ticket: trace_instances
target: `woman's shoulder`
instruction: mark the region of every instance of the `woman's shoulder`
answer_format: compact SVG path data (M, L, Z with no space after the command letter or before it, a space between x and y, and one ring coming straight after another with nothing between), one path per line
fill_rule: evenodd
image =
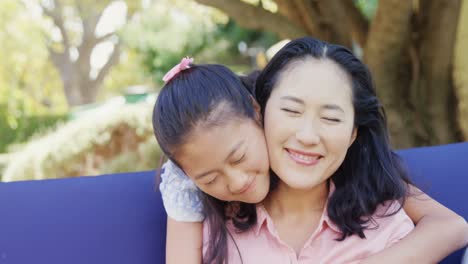
M412 221L403 208L400 201L394 201L388 201L379 205L374 213L370 219L368 228L366 228L365 234L371 233L376 236L380 237L385 238L386 244L386 248L404 237L414 229L414 225Z
M378 205L372 217L378 219L382 219L381 221L389 220L402 219L407 219L411 220L404 210L400 200L393 200L391 201L387 201Z

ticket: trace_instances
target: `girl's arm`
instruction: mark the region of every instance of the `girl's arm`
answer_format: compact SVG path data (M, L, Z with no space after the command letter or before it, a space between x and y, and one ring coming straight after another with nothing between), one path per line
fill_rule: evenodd
M193 223L189 222L179 222L168 217L167 222L166 251L166 264L198 264L202 263L202 223L200 222Z
M468 245L468 225L465 219L436 201L415 187L411 185L411 195L407 198L404 209L408 215L416 225L415 229L400 241L388 248L364 260L361 264L382 263L437 263L451 253Z
M171 264L198 264L202 263L203 226L202 222L204 218L203 211L203 206L199 197L200 192L191 179L185 175L182 170L169 160L163 166L164 171L161 176L161 182L159 187L166 212L168 216L167 221L166 250L166 263Z

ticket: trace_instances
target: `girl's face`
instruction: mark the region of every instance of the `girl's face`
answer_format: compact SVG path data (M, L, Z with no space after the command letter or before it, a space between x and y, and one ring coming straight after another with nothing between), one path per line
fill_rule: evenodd
M343 162L348 148L356 138L357 132L353 125L354 119L351 84L348 75L336 64L329 59L322 60L309 58L305 60L297 61L287 66L280 75L265 109L265 135L268 147L271 168L287 186L296 189L311 189L317 186L323 186L328 178L334 173Z
M249 203L257 203L263 200L268 193L270 180L268 156L263 131L258 122L248 118L236 118L226 121L222 124L206 129L199 127L189 137L188 143L184 144L176 156L177 160L184 171L202 191L220 200L229 201L239 201Z

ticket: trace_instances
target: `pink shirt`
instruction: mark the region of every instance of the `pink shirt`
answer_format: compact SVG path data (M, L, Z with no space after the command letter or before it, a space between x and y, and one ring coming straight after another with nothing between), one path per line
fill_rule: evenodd
M366 229L364 232L367 239L362 239L355 235L348 237L342 242L334 240L340 237L340 231L329 218L325 208L317 228L306 242L298 257L293 249L281 240L272 220L263 206L257 206L258 221L248 232L236 233L232 223L228 222L227 226L237 245L239 252L232 240L228 238L229 264L242 263L246 264L257 263L283 264L289 263L348 264L358 263L363 259L385 249L401 239L414 229L414 225L403 209L391 216L385 217L378 217L388 212L392 212L400 205L395 201L389 208L385 206L379 206L374 216L378 228ZM205 225L204 232L204 239L205 251L208 241L207 234L208 230ZM243 261L240 260L239 251Z

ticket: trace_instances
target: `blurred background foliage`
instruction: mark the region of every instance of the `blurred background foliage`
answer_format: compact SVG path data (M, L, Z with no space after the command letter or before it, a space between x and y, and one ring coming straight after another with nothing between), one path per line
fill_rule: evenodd
M196 63L222 63L240 74L263 68L271 54L281 46L275 44L285 39L305 35L315 36L350 47L369 64L374 73L379 87L389 83L378 74L383 70L393 77L392 68L418 75L394 78L405 91L420 87L404 96L389 88L379 91L390 114L391 127L399 128L391 133L398 148L446 143L466 140L468 133L468 106L467 71L460 66L455 67L454 87L425 76L446 76L437 71L444 65L428 70L424 68L435 59L425 54L425 50L442 50L442 46L430 47L425 43L434 42L424 32L439 32L435 30L417 31L421 28L430 28L430 21L437 19L458 30L458 39L454 41L455 29L450 36L437 35L437 39L461 43L468 40L466 27L456 25L468 17L467 0L455 0L444 6L418 1L402 1L392 6L381 0L356 0L340 2L339 6L328 6L329 2L302 1L303 7L294 6L296 1L274 0L70 0L1 0L0 5L0 126L2 136L0 140L0 178L4 181L70 177L152 169L159 166L160 152L152 132L151 111L158 91L163 85L161 77L184 56L193 56ZM387 44L378 33L385 32L386 12L407 16L410 39L394 38L395 55L389 59L382 56L388 53L372 49L374 43ZM442 110L438 110L439 116L444 117L445 112L456 113L456 120L445 123L423 123L437 118L417 107L431 105L432 90L424 90L428 83L436 83L445 90L455 91L457 104L450 104L453 100L447 97ZM449 52L457 52L457 65L466 65L468 52L450 46ZM400 116L417 116L401 123L399 118L395 119L392 109L408 109L413 112L400 112ZM386 98L408 98L412 96L419 98L420 102L410 101L396 104ZM349 21L344 21L344 15L335 19L332 15L341 13L351 16ZM374 61L391 68L381 70ZM416 129L402 131L400 124ZM399 64L392 64L394 56L405 58L396 60ZM448 60L447 67L454 67L454 62ZM439 11L436 18L431 10ZM444 17L456 17L450 21ZM401 136L403 132L411 137Z
M37 0L6 0L0 2L0 86L0 128L3 135L0 139L0 169L3 181L68 177L153 169L159 165L159 150L152 132L150 116L152 105L144 98L151 98L162 85L161 77L184 56L194 56L197 63L224 63L239 72L248 72L255 67L255 53L249 53L249 49L265 50L280 39L272 33L241 28L224 13L192 1L172 0L146 1L109 1L89 2L78 0L47 1ZM60 10L63 27L67 35L70 52L69 56L74 57L84 41L84 27L79 25L88 17L80 14L80 7L92 8L102 13L100 20L105 18L106 9L118 4L132 9L130 17L112 32L115 37L111 42L119 44L119 61L110 68L94 100L85 104L71 105L67 99L59 68L53 63L51 51L63 52L65 46L60 27L41 9ZM106 60L110 53L97 46L94 60ZM107 23L112 25L119 13L114 9ZM71 63L77 63L77 58L71 58ZM139 100L129 100L133 96Z
M152 76L155 85L162 85L162 78L167 71L180 61L181 57L189 55L196 58L196 63L222 63L248 71L251 70L250 58L248 54L240 54L239 45L245 45L246 49L251 46L266 49L279 40L274 34L255 30L243 29L221 12L198 4L192 1L167 1L160 1L143 12L123 29L121 36L128 47L141 56L142 60L142 65L147 73Z

